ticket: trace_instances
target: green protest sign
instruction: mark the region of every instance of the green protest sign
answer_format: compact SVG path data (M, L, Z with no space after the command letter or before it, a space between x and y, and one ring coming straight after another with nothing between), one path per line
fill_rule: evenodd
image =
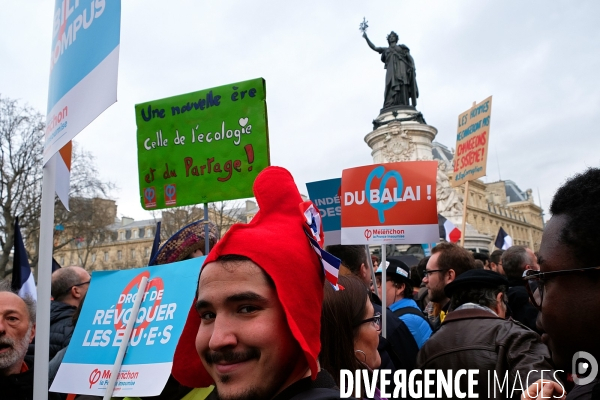
M240 198L253 196L252 185L258 173L270 164L266 104L265 80L260 78L135 105L137 129L138 167L141 205L146 209L158 209Z

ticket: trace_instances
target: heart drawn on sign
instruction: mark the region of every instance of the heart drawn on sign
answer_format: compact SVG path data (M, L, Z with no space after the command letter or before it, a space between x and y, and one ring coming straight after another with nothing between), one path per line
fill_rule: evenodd
M381 180L379 187L379 194L383 193L389 179L395 179L397 184L397 192L401 193L403 189L403 179L399 172L392 170L385 173L385 167L381 166L374 168L368 176L365 183L365 195L367 198L370 205L377 210L380 223L385 223L385 218L384 211L388 210L394 207L397 203L396 201L392 201L385 203L381 201L375 202L371 202L371 196L369 195L373 178L380 178Z
M240 118L239 120L239 124L241 127L245 127L248 122L248 118L247 117L245 118Z
M155 197L155 192L154 188L146 188L144 192L144 195L148 202L152 201Z

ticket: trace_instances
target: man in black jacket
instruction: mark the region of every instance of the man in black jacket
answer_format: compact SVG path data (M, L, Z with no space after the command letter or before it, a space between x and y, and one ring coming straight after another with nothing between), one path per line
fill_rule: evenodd
M537 263L537 258L531 249L521 246L512 246L502 254L501 258L504 271L509 282L508 299L509 316L515 320L520 322L532 330L537 331L536 326L536 322L538 311L529 301L529 297L522 278L524 270L534 270L539 271L539 266Z
M91 277L89 273L81 267L72 266L62 268L57 270L52 274L51 293L54 300L51 303L50 326L50 345L49 354L51 360L56 353L69 344L74 328L72 317L77 308L81 303L88 289Z
M477 377L472 390L479 398L512 399L519 399L525 387L545 377L546 381L555 379L548 349L542 342L538 335L513 320L505 320L506 310L506 293L508 282L503 276L492 271L480 270L468 270L444 287L444 291L450 302L450 311L438 331L422 346L417 359L417 367L423 370L453 371L464 370L474 371ZM467 393L467 380L463 379L459 384L460 392ZM459 398L455 389L453 396L440 396L441 390L436 387L439 398Z

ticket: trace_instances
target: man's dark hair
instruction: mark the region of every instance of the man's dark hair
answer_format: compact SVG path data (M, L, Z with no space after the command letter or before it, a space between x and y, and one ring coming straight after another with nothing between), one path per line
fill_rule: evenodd
M453 243L447 242L439 244L432 249L432 254L441 253L437 261L440 269L448 270L453 268L457 277L464 272L475 268L474 258L471 252Z
M413 283L409 280L404 280L401 282L405 284L405 285L403 293L403 297L406 299L413 299L414 293L414 288Z
M527 252L527 248L523 246L512 246L504 252L501 257L503 268L507 278L510 280L521 280L526 264L532 265L533 261Z
M600 231L598 227L600 220L600 176L600 168L589 168L584 173L575 175L557 190L550 206L550 212L553 216L562 215L566 217L566 222L560 235L559 240L571 249L571 253L581 262L581 266L592 267L600 265L600 254L597 250L600 239Z
M226 255L222 255L218 257L216 261L221 263L222 266L228 271L232 270L232 266L235 267L238 263L248 261L253 262L249 257L241 255L233 254ZM272 278L259 266L261 271L263 274L269 286L273 288L276 288L275 284Z
M25 295L27 296L21 297L25 304L29 315L30 326L36 323L36 303L34 299L29 295ZM9 292L14 294L18 296L18 293L13 290L12 287L11 282L6 279L0 281L0 292Z
M54 300L59 301L67 297L71 288L76 285L83 283L79 274L76 267L71 266L59 269L52 274L51 283L51 294Z
M416 267L418 267L417 268L421 281L424 276L424 272L426 269L427 264L430 258L430 256L427 256L422 259L419 262Z
M360 245L331 245L327 246L325 250L341 260L341 263L351 271L354 275L358 275L360 270L361 265L367 263L365 247Z
M420 264L420 261L419 264L415 265L410 268L410 278L412 286L417 288L421 286L423 276L422 269L419 268Z
M489 255L483 253L475 252L473 255L475 260L479 260L483 262L483 265L485 265L490 259Z
M500 286L495 288L481 288L483 287L476 288L472 287L459 290L452 294L450 302L450 309L454 310L460 306L467 303L472 303L493 309L497 304L496 296L501 292L504 293L504 298L507 299L506 295L507 287L503 285Z
M387 279L391 281L395 287L399 287L403 283L405 286L403 292L403 297L407 299L413 299L413 287L414 289L413 283L411 279L404 278L397 275L393 275L389 274L391 275L387 275Z
M504 252L504 250L496 250L492 252L490 256L490 261L491 263L500 264L501 259L502 255Z

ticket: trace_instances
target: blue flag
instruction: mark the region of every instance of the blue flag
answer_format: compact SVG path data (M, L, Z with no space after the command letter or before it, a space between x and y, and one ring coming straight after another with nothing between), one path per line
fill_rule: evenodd
M161 221L157 222L157 223L154 241L153 244L151 251L148 265L151 266L156 265L156 262L155 257L159 249L160 245L160 235Z
M52 260L52 273L53 273L57 270L61 268L61 266L53 257Z

